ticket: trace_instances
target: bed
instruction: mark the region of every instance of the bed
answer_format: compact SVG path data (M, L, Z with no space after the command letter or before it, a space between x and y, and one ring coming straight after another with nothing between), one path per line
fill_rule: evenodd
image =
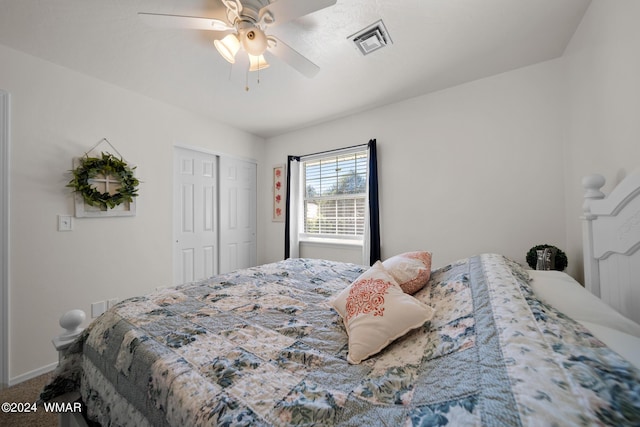
M104 425L167 426L250 425L355 426L508 425L640 425L640 325L616 311L564 273L553 271L532 271L499 254L479 254L430 271L425 282L405 293L392 269L379 262L372 267L315 259L292 259L238 271L123 301L94 321L67 349L53 379L40 396L47 402L78 391L86 408L86 418ZM600 240L596 232L589 242Z

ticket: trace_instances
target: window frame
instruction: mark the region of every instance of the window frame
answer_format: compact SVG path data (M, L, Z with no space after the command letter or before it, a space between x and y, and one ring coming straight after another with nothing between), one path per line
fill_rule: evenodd
M366 222L366 215L368 194L369 164L369 154L367 146L357 146L309 156L301 157L302 196L300 202L300 213L302 221L302 230L299 234L300 241L309 242L356 245L363 245ZM364 191L353 193L329 195L320 195L309 197L307 193L307 163L320 162L324 160L333 160L338 166L340 157L354 155L355 176L364 176ZM361 234L314 233L307 232L307 221L306 210L308 201L324 201L354 200L357 204L353 208L356 215L352 217L356 223L354 226L356 233L360 228ZM364 159L364 170L361 175L357 169L358 161L357 155L362 155ZM358 210L357 199L362 199L362 215L357 215ZM339 227L338 222L339 217L337 214L335 218L336 231ZM340 175L335 175L336 181L340 180ZM361 219L361 225L357 224Z

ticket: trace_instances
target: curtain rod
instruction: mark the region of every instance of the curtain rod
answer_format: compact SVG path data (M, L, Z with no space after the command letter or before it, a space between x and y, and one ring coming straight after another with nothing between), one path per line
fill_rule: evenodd
M334 152L347 150L355 148L363 147L367 147L368 143L366 144L360 144L352 146L334 149L308 154L297 156L293 157L302 158L314 156L326 154Z

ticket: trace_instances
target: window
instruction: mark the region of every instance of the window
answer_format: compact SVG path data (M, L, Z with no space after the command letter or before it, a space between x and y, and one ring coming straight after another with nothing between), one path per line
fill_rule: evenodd
M363 239L365 224L365 206L367 198L367 169L368 159L366 150L352 152L344 152L303 161L304 196L303 201L304 235L312 237Z
M284 259L300 257L301 241L318 242L320 246L337 244L362 247L362 265L371 265L380 258L380 236L376 140L372 139L366 144L302 156L288 155L287 172Z

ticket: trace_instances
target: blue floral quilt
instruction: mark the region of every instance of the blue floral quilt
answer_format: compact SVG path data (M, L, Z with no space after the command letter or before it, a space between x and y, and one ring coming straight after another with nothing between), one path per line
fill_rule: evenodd
M363 273L365 267L322 260L294 259L243 270L125 300L94 321L68 351L54 378L41 395L43 401L73 390L80 390L89 418L105 426L472 426L560 425L565 426L610 425L640 426L640 372L592 336L585 328L537 299L530 288L527 271L501 255L485 254L457 262L432 272L431 281L414 296L437 310L433 319L357 366L346 361L348 338L341 319L329 304L329 299Z

